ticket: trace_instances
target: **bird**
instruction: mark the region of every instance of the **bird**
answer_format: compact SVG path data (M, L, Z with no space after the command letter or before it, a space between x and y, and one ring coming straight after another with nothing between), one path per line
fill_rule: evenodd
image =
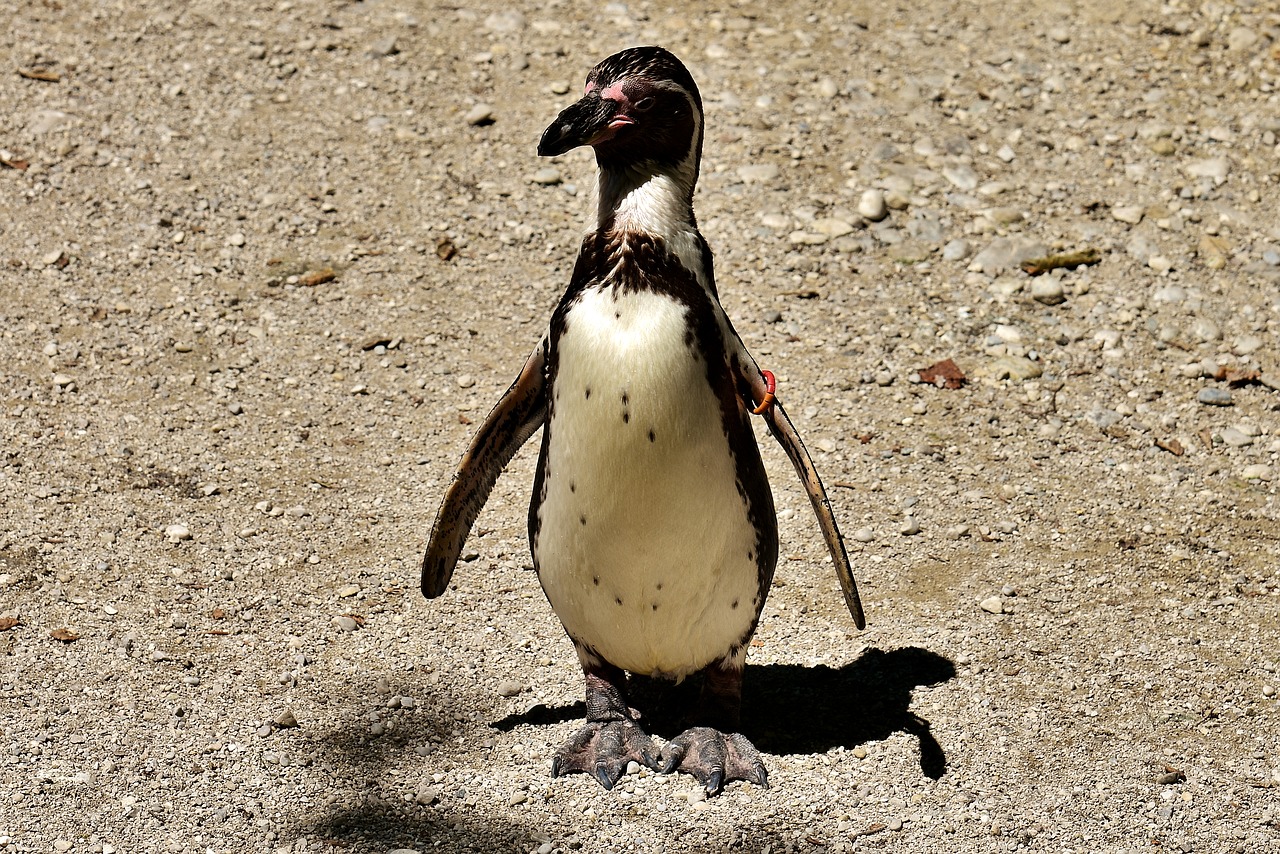
M423 560L422 591L428 599L445 593L470 529L506 463L541 428L542 435L528 518L530 547L538 580L576 650L585 682L586 722L554 755L551 776L587 772L610 790L633 761L656 771L691 773L711 796L736 779L768 787L764 759L739 728L745 658L771 585L779 552L774 502L750 418L761 414L807 490L855 624L865 627L863 608L837 523L814 464L776 394L776 377L758 367L719 302L710 247L698 228L692 201L700 170L704 117L699 89L685 65L666 48L641 45L612 54L588 72L582 97L559 113L538 140L538 156L558 156L584 145L594 150L597 168L595 218L581 244L570 282L524 368L477 430L442 501ZM628 696L627 673L676 682L700 676L701 690L685 730L658 748Z

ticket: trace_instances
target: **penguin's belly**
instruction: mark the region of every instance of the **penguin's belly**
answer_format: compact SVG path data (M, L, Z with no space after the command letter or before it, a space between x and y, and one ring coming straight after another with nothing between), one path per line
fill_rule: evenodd
M585 292L569 313L560 339L544 472L545 497L538 509L539 531L534 547L542 587L570 636L615 665L636 673L680 678L727 654L750 631L758 606L757 532L751 521L718 400L709 383L707 362L696 350L685 306L652 292L627 293L593 290Z

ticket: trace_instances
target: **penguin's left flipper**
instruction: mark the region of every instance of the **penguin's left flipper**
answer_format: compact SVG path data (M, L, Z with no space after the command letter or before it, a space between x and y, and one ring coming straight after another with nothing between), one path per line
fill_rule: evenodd
M735 780L744 780L768 789L767 773L759 752L747 738L739 733L725 733L710 727L692 727L679 735L662 749L660 762L662 773L681 772L691 774L703 785L708 796L717 795L726 783Z
M775 396L762 414L770 432L786 453L807 492L833 561L847 606L858 628L865 628L865 616L844 543L840 533L824 487L807 450L779 400ZM745 378L756 401L764 401L766 393L766 383L758 376Z
M428 598L436 598L446 590L470 530L503 469L518 450L545 421L547 409L546 392L546 361L548 341L545 335L529 358L520 374L491 411L475 435L441 504L424 557L421 580L422 593Z

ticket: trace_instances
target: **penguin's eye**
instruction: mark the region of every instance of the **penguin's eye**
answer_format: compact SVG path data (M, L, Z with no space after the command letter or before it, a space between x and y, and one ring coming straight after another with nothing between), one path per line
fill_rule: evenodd
M653 107L655 103L655 98L652 96L648 96L635 103L634 108L638 111L642 112L647 111Z

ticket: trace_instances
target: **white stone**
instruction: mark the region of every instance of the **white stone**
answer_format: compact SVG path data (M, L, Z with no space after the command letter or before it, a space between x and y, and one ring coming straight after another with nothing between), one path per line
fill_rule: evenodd
M777 178L780 173L779 167L775 164L766 163L762 164L754 164L742 166L737 169L737 173L740 179L746 184L766 183Z
M880 189L868 189L861 195L857 208L858 214L873 222L882 220L887 216L888 212L885 195Z
M171 524L165 528L165 536L172 542L178 542L192 539L192 533L185 525L179 524Z
M1136 225L1143 219L1144 213L1144 208L1140 206L1116 206L1111 209L1111 214L1114 220L1126 223Z

